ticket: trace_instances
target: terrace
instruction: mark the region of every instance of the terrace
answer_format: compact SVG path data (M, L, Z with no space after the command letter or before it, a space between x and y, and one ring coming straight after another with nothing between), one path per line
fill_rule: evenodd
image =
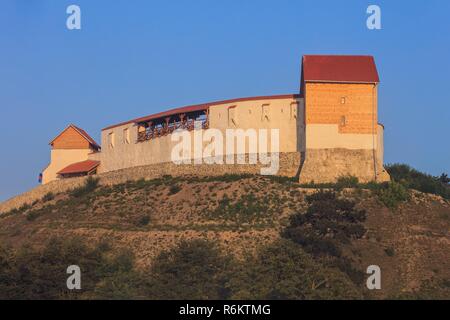
M142 142L158 138L170 134L178 129L189 130L189 131L194 130L196 123L200 123L202 129L209 129L209 109L202 109L189 112L172 114L167 116L149 119L142 119L136 122L138 129L138 133L137 142Z

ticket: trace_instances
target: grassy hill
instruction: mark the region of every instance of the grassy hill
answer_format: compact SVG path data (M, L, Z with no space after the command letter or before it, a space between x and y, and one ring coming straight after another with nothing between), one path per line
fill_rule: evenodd
M216 177L165 177L160 179L132 181L111 187L99 186L94 178L84 186L67 193L46 195L41 200L0 216L0 298L37 298L60 299L72 298L199 299L277 299L450 298L450 203L445 194L448 190L446 182L431 191L440 195L419 192L420 186L410 184L416 177L383 185L369 184L362 185L349 176L332 185L314 185L302 186L287 178L240 175L227 175ZM80 265L83 273L83 290L73 293L66 290L66 267L71 264ZM366 267L373 264L380 265L382 272L382 290L370 291L365 287ZM407 177L402 171L398 176Z

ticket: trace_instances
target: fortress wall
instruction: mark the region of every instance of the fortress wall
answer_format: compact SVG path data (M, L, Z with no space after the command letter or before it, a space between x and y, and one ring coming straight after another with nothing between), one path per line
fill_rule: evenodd
M207 176L214 176L228 174L260 174L260 169L267 166L259 165L240 165L236 164L232 165L205 164L199 165L177 165L171 162L128 168L120 170L103 173L97 175L100 179L100 185L111 185L123 183L131 180L148 179L152 179L160 177L164 175L180 176L184 175ZM55 194L68 191L83 184L87 177L77 177L60 180L52 181L47 184L38 186L29 191L8 200L0 204L0 213L4 213L8 211L26 204L30 204L34 201L40 199L50 191ZM279 155L280 163L280 169L277 175L284 176L294 177L298 174L298 170L300 163L300 153L296 152L290 153L282 153Z
M226 129L280 129L279 152L296 152L305 148L304 136L303 99L284 98L282 99L267 99L235 102L230 104L212 105L209 110L210 128L220 129L224 138ZM137 126L131 123L102 131L102 151L100 155L96 154L94 159L102 161L98 172L108 172L131 167L142 166L160 163L171 162L171 154L178 141L171 141L172 134L143 142L137 143ZM114 134L114 148L110 147L110 133ZM191 149L191 159L195 158L194 151L194 142L192 138ZM127 128L130 139L128 144L124 138ZM203 142L203 147L207 146L211 141ZM246 145L245 153L252 152ZM236 154L237 144L235 140L234 146ZM271 149L269 137L269 151ZM297 140L297 136L302 137Z
M304 101L302 98L294 99L289 98L287 99L272 99L249 101L244 101L236 103L217 105L210 107L210 127L218 129L225 133L225 129L253 129L257 130L262 129L279 129L280 136L279 147L281 152L295 152L303 150L304 146L298 138L300 136L304 136Z

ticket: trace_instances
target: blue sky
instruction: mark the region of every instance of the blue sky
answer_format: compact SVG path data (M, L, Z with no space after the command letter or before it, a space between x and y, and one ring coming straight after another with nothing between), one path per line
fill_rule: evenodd
M449 171L450 157L449 127L450 115L450 1L367 1L357 0L335 1L230 1L218 0L214 1L74 0L3 0L0 4L0 131L3 146L0 161L0 201L36 186L38 173L48 164L50 152L48 142L70 123L78 124L99 141L101 128L125 120L184 105L245 96L296 93L299 88L301 55L306 54L369 54L375 56L381 79L379 91L379 119L385 126L385 163L403 162L435 175ZM66 27L66 7L71 4L80 5L82 13L82 30L69 31ZM371 31L366 28L366 8L371 4L380 5L382 13L382 30Z

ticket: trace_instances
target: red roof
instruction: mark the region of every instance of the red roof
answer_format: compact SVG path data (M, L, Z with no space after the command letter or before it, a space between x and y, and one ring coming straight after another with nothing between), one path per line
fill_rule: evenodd
M146 122L157 119L163 118L169 116L185 113L207 110L210 106L223 104L234 103L244 101L266 100L269 99L295 99L301 96L297 94L288 94L286 95L260 96L241 98L225 100L188 106L177 108L162 112L139 118L124 122L101 129L104 130L110 129L131 123L135 123Z
M49 144L51 144L60 136L67 130L70 128L72 128L77 131L80 135L88 141L94 149L98 150L101 149L100 145L98 145L95 141L87 132L80 128L72 124L71 124L67 127L50 142Z
M100 165L100 161L88 160L72 164L59 171L58 174L70 174L83 173L87 173L91 171Z
M379 83L379 78L375 63L373 56L329 55L304 55L302 63L302 82L336 82L359 83Z

